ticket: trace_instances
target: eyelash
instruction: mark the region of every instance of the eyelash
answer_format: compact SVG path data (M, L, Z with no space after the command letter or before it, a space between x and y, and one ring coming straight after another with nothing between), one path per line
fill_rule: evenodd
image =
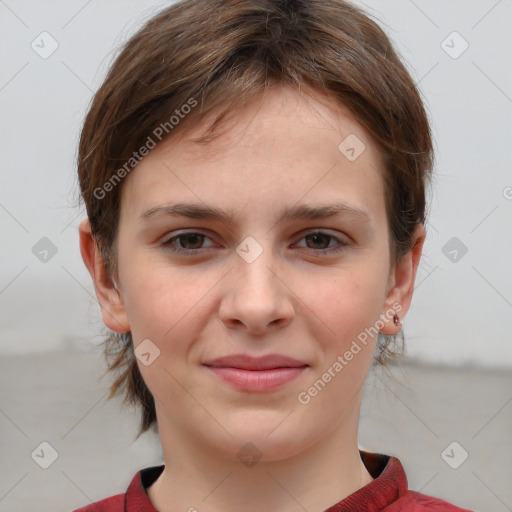
M168 239L161 244L166 249L178 255L191 256L195 253L199 253L202 249L185 249L172 245L172 242L182 237L189 235L198 235L203 236L206 238L211 238L203 233L190 231L192 232L183 232ZM316 249L308 249L315 253L315 255L323 255L341 252L347 248L350 244L335 236L322 231L314 231L308 233L302 237L299 241L311 235L320 235L325 236L338 242L341 246L334 249L333 248L314 250Z

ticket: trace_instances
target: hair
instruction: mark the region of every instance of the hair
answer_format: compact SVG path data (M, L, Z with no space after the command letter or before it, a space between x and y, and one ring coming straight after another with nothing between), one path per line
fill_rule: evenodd
M150 140L174 137L192 124L207 118L212 120L204 134L194 141L205 146L218 136L220 124L271 86L290 85L298 90L324 93L336 104L345 106L365 129L382 153L386 209L389 228L390 259L396 263L412 248L414 228L426 219L425 184L431 177L433 162L432 136L426 112L418 89L386 34L363 10L344 0L182 0L157 13L125 43L91 102L80 136L78 155L78 174L81 196L85 204L93 236L108 272L114 278L117 274L116 244L123 179L136 164ZM157 424L154 399L141 377L134 354L131 334L110 331L104 341L108 372L114 371L116 377L110 388L109 399L119 394L142 410L139 435ZM381 365L388 364L403 354L403 333L401 347L394 352L397 337L380 333L373 361Z

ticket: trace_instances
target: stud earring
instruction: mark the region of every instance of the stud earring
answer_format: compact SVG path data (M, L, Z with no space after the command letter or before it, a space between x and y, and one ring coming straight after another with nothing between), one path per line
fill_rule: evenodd
M396 326L400 325L401 323L401 321L398 315L396 313L393 317L393 321Z

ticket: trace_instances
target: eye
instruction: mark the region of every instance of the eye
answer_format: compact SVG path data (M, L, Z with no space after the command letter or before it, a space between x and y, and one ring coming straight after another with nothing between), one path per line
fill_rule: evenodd
M211 240L211 238L201 232L182 232L167 239L166 241L162 242L162 246L174 253L180 255L191 256L199 254L206 248L202 246L206 240ZM346 249L350 244L342 239L328 233L320 231L315 231L305 235L299 240L305 240L308 245L306 247L312 251L316 255L320 255L340 252ZM334 241L334 246L330 243Z
M177 254L186 255L188 256L198 252L205 239L211 239L204 234L197 232L182 232L182 233L174 236L161 243L165 248ZM177 247L173 242L178 241L182 247Z
M320 231L316 231L305 235L301 240L305 240L311 242L315 246L323 246L319 248L317 247L309 248L315 250L313 252L317 254L322 254L335 253L340 252L346 249L350 244L343 240L328 233ZM330 241L334 241L337 242L338 246L335 245L330 247L329 246Z

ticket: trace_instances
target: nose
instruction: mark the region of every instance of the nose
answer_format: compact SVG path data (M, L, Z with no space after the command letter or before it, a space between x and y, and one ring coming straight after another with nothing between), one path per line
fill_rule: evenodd
M254 261L250 262L237 254L233 254L234 266L225 283L224 294L219 310L219 314L222 321L228 328L245 330L249 334L262 335L272 330L283 327L289 324L294 316L293 295L290 278L282 265L279 265L273 252L270 248L264 248L262 252Z

